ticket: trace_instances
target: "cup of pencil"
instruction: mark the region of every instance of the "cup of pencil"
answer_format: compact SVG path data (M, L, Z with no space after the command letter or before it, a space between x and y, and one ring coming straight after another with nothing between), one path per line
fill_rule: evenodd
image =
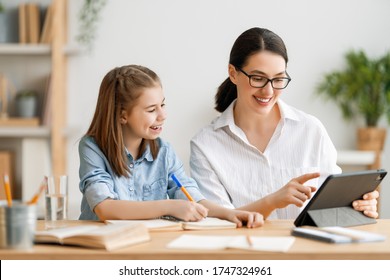
M7 173L3 176L6 200L0 201L0 248L7 249L29 249L33 247L37 216L36 204L40 194L45 186L46 180L44 180L39 192L27 203L20 201L13 201L11 192L10 179Z
M0 248L5 249L28 249L32 248L34 241L34 236L36 225L36 204L27 204L20 201L13 201L11 206L5 200L0 202Z

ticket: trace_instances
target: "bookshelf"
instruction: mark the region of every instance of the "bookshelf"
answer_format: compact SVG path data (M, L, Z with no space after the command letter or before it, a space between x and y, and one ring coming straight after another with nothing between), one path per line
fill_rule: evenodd
M12 79L16 89L22 89L26 87L34 88L43 93L46 89L45 80L50 75L51 95L50 99L51 115L50 121L46 126L32 124L32 120L24 125L22 120L15 118L0 120L0 150L11 150L15 152L15 182L20 191L14 197L28 200L35 192L44 174L67 174L66 165L67 161L66 154L67 145L65 132L66 122L66 94L67 90L66 85L67 56L75 51L66 48L67 0L36 1L42 8L52 4L53 19L52 24L52 40L49 44L25 43L0 43L0 72ZM26 1L5 2L5 8L8 4L17 5L34 1L24 0Z

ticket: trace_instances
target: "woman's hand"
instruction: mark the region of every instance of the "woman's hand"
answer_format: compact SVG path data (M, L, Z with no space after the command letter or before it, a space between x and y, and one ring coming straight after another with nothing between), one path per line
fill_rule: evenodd
M379 192L375 190L375 191L368 193L367 193L363 196L363 200L357 200L353 202L353 207L355 210L363 212L366 216L373 218L378 218L379 214L377 211L377 198L379 198Z
M317 189L313 186L305 186L304 183L311 179L317 178L321 175L318 173L309 173L295 178L290 181L283 187L279 190L272 194L272 201L276 208L282 208L286 207L291 204L293 204L299 207L302 207L305 201L311 198L312 194Z
M226 209L226 214L225 219L226 219L237 224L237 227L242 227L245 223L247 228L254 228L262 226L264 224L264 220L262 215L260 213L256 212L251 212L242 210L230 209Z
M175 200L170 200L170 204L169 215L173 216L184 221L198 221L208 216L208 209L202 205L198 203L184 200L177 199Z

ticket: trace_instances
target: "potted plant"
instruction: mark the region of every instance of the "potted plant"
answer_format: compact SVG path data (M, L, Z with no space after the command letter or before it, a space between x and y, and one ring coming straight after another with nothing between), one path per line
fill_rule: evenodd
M79 31L77 37L76 35L76 40L81 44L87 47L88 51L92 49L94 40L96 35L97 25L100 18L100 15L108 0L85 0L79 12L78 18L79 20Z
M32 90L21 90L23 91L19 91L16 95L16 113L18 117L27 118L31 118L35 117L37 113L38 101L38 94L36 91Z
M359 128L358 133L357 145L359 150L367 150L382 151L385 142L386 132L386 128L378 128L378 121L385 116L390 124L390 52L376 59L372 59L367 56L364 51L352 51L346 53L345 57L346 61L346 66L343 70L327 73L317 87L317 93L326 99L333 100L340 108L345 119L350 120L360 116L364 118L365 122L365 127Z

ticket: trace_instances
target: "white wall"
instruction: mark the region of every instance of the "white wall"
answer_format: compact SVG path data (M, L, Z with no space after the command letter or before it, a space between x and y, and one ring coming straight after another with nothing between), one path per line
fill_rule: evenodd
M199 129L209 123L216 113L213 109L215 90L227 76L227 66L230 49L237 36L247 29L256 26L268 28L280 35L287 45L290 59L288 71L293 80L284 92L283 99L292 105L316 116L323 122L338 149L355 149L355 128L362 124L361 119L349 124L342 120L339 109L331 103L326 103L314 95L315 86L325 72L342 67L344 53L348 50L362 48L371 56L381 55L390 49L390 0L334 0L322 1L300 0L293 1L283 0L270 1L250 0L198 0L194 1L178 0L110 0L103 11L93 52L72 57L69 62L69 78L68 119L70 137L69 142L69 172L71 187L71 217L78 218L81 195L78 189L78 161L77 141L87 129L93 114L99 86L104 75L114 67L129 64L142 64L156 71L162 80L167 102L168 117L163 137L172 143L188 169L190 139ZM386 203L390 198L390 174L382 186L382 218L390 218L390 205ZM70 40L75 37L77 25L76 17L81 1L70 0ZM390 160L384 156L383 167L390 171ZM388 155L390 147L390 134L387 139L384 155ZM383 119L382 125L387 125Z

